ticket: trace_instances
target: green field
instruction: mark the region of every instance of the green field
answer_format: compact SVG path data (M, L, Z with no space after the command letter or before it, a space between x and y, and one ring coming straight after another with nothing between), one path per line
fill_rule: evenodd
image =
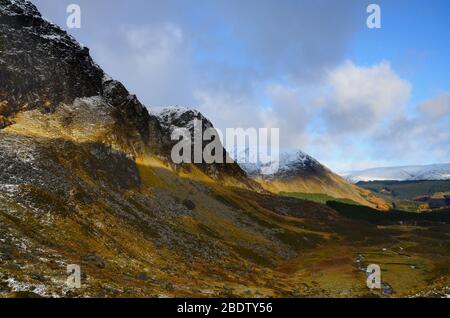
M350 199L339 198L335 198L326 194L318 193L312 193L290 192L280 192L279 195L284 196L293 197L299 199L316 202L318 203L325 204L330 201L334 201L344 203L356 205L360 204Z

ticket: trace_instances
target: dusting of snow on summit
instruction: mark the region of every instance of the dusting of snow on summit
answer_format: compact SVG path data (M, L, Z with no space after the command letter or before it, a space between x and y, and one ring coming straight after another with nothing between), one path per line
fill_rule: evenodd
M431 165L404 166L396 167L373 168L359 171L355 171L343 174L346 179L354 183L361 181L369 181L392 180L399 181L422 180L445 180L450 179L450 164L435 164Z
M318 169L326 169L325 167L312 157L301 151L289 152L281 152L279 156L279 160L276 162L263 163L256 160L255 164L253 160L249 162L249 150L247 149L244 151L240 152L236 159L240 166L250 175L287 175L294 174L299 171L306 171ZM268 173L272 167L278 167L271 172L273 173Z
M194 119L201 120L202 122L203 128L212 128L213 126L209 120L208 120L197 110L185 107L180 107L167 107L158 112L153 112L152 114L157 117L161 126L165 130L172 131L176 128L184 127L190 130L194 128Z

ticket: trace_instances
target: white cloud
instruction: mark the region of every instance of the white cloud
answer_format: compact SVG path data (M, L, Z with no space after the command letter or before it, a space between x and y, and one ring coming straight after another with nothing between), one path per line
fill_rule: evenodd
M168 63L177 57L178 50L182 49L183 41L183 33L177 26L170 24L165 24L151 28L147 27L123 29L129 47L134 51L138 63L145 68L153 69L166 68Z
M392 122L386 129L380 130L373 136L370 141L373 146L373 150L378 152L382 151L378 156L393 160L399 160L409 164L414 164L444 162L448 162L450 157L450 132L448 122L439 119L431 120L424 120L421 118L408 118L404 117Z
M280 134L282 139L281 143L282 147L289 148L299 148L307 143L308 139L306 132L308 125L310 125L314 111L311 106L306 103L304 93L296 85L268 84L265 91L266 97L271 101L271 106L270 110L264 110L264 114L271 125L280 128Z
M221 129L230 128L280 128L281 147L285 148L298 148L306 143L307 135L305 132L310 120L311 113L302 101L302 95L298 89L289 85L258 83L260 84L253 83L250 90L234 90L227 87L222 87L206 86L199 89L195 92L195 97L197 101L196 108L212 121L215 126ZM260 92L259 96L256 92Z
M395 118L403 115L406 109L406 104L409 98L411 90L411 85L406 81L400 78L391 68L389 64L385 62L369 67L358 67L351 62L347 62L328 73L327 84L331 92L329 99L324 106L324 115L328 122L330 129L338 133L358 133L378 128L381 123L392 118Z
M114 38L109 42L101 42L95 43L93 51L94 56L98 62L112 77L121 81L130 92L135 93L142 102L151 101L145 104L150 107L162 107L174 105L187 105L192 104L194 100L192 92L195 86L195 76L191 60L192 49L180 27L172 23L161 23L157 24L139 26L125 25L118 26Z
M449 124L450 104L450 94L443 94L424 102L420 105L408 105L412 89L411 84L400 78L386 61L370 67L359 67L349 61L330 72L324 91L329 93L321 102L322 114L317 115L325 119L325 132L316 132L306 148L312 150L315 155L339 170L352 170L370 167L397 164L420 164L442 162L448 162L450 155L450 128ZM413 108L418 108L419 114L414 116Z
M440 118L446 116L450 114L450 93L446 93L424 102L420 105L420 109L423 114L430 118L435 118L433 119Z
M197 102L196 104L196 108L212 121L215 126L221 129L230 128L235 128L262 127L263 122L258 108L259 108L251 92L244 93L242 92L231 91L226 89L209 86L197 89L194 93Z
M192 69L189 59L189 46L185 41L182 30L174 24L165 23L160 25L140 27L133 27L123 28L121 34L124 38L130 52L127 59L124 63L129 64L129 71L134 74L131 87L145 93L145 99L152 101L153 105L161 106L165 106L169 103L185 104L192 100L191 95L193 78Z

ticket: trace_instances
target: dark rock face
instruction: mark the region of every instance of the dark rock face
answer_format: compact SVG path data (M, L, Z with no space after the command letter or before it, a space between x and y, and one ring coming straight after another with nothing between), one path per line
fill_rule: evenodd
M154 116L149 114L148 110L142 105L135 95L131 95L120 82L110 79L105 79L103 83L103 97L112 105L116 107L113 114L116 121L118 130L127 133L123 136L126 142L134 139L133 130L136 130L139 134L140 139L144 141L151 149L154 153L162 154L164 141L169 139L169 137L165 136L162 131L158 119Z
M320 176L326 176L330 171L316 160L308 155L300 152L299 156L279 169L279 171L273 176L280 178L292 178L297 177Z
M277 179L287 180L290 179L294 179L298 177L306 178L311 177L324 177L330 173L331 171L315 159L312 157L301 151L289 152L280 153L279 157L277 161L261 164L263 163L255 164L242 164L244 170L252 177L259 177L266 180ZM265 168L270 168L274 163L278 163L278 169L270 173L263 174L262 171Z
M155 117L139 101L135 95L131 95L121 83L110 78L90 57L88 48L82 46L59 27L44 19L33 4L24 0L0 0L0 129L14 124L14 115L24 111L37 109L43 113L54 113L63 103L70 108L76 98L98 96L103 98L104 104L111 105L111 114L115 122L113 129L114 143L119 144L128 154L135 155L149 151L169 161L172 147L176 143L170 139L170 126L187 127L194 118L203 120L203 129L212 127L211 123L198 112L190 110L177 117L169 113L164 117ZM198 167L209 175L218 178L225 174L234 176L250 183L245 172L236 164L202 164Z
M57 26L43 19L34 5L27 1L0 0L0 129L14 123L8 117L22 111L34 109L38 109L43 112L53 112L61 103L70 104L77 98L84 97L101 96L115 108L114 114L117 121L118 129L127 133L123 139L134 139L136 130L143 141L148 144L152 135L155 145L161 138L159 124L155 117L150 116L146 108L137 100L136 96L130 94L120 82L110 79L95 63L89 55L89 49L80 45L69 35Z
M163 131L167 134L171 134L173 127L185 127L189 129L192 135L194 129L193 124L193 120L196 119L202 122L202 127L203 131L209 128L213 128L212 123L198 111L191 109L173 107L175 108L167 108L161 111L158 115Z
M147 273L143 272L142 272L138 274L137 278L142 281L147 281L149 279Z
M101 269L104 269L106 265L103 259L93 253L89 254L87 254L82 257L82 259L83 261L92 263L96 266Z
M177 140L171 140L170 138L173 131L177 128L185 128L189 130L191 137L192 145L194 145L195 139L194 138L194 120L201 121L201 128L203 132L209 128L214 128L211 122L206 118L199 112L193 109L174 107L164 108L157 116L163 133L167 137L168 141L165 147L165 152L170 155L172 147L179 141ZM191 162L194 162L194 146L192 147L192 151ZM202 150L206 145L210 142L202 142ZM225 149L224 152L225 155Z
M182 201L184 202L182 202L185 207L190 210L194 210L196 206L194 202L188 199L184 200Z
M170 140L171 133L176 128L187 128L189 131L192 138L192 142L194 142L194 121L196 120L201 121L201 128L203 133L207 129L215 129L212 123L198 111L192 109L176 107L170 108L163 109L157 116L163 133L169 140L165 147L166 153L170 155L171 149L178 141L174 141ZM200 169L213 178L219 179L225 175L231 175L245 183L249 186L256 189L260 187L248 178L246 173L236 162L227 163L227 151L222 146L223 152L223 163L208 164L204 162L195 164ZM202 149L211 142L212 141L202 141ZM191 161L194 162L194 146L192 146L192 154Z
M0 100L1 104L0 115L7 117L21 110L38 108L45 112L51 111L61 103L70 103L77 97L101 95L103 72L91 59L88 48L82 47L64 31L55 25L43 19L34 5L27 1L0 0Z
M10 120L2 115L0 115L0 129L4 128L14 123L14 122Z

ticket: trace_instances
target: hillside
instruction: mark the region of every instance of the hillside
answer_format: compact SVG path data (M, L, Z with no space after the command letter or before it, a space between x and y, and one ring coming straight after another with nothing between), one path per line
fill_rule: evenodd
M359 203L384 210L390 208L383 200L374 196L371 192L354 185L339 176L310 156L300 151L293 153L281 153L278 165L279 169L275 173L269 174L262 174L263 165L251 164L246 164L242 165L243 169L251 176L262 185L263 188L274 193L293 193L324 194L339 199L349 199ZM273 162L266 165L273 165Z
M92 60L88 50L57 26L45 20L33 4L24 0L0 0L0 297L400 297L413 296L444 297L449 294L450 226L446 221L429 219L421 216L369 222L365 219L351 216L354 207L342 208L273 194L263 190L236 163L223 165L189 164L177 165L170 161L170 127L177 124L188 128L191 120L202 115L190 109L180 114L169 110L159 114L152 113L118 81L111 78ZM383 270L383 283L390 288L372 291L367 289L365 267L372 263L380 264ZM81 289L72 289L66 284L68 263L81 266ZM369 210L379 217L382 212Z

